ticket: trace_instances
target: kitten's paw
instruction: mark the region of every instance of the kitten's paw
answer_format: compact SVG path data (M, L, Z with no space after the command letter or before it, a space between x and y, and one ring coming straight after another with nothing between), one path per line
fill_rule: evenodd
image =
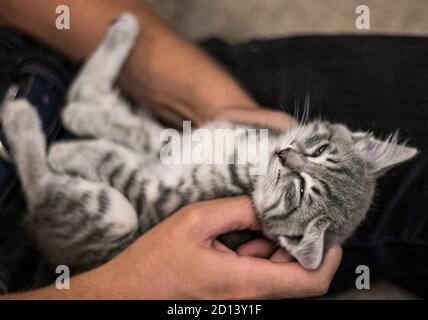
M59 142L54 144L53 144L48 153L48 162L51 168L55 170L56 172L68 174L74 176L79 176L92 181L100 181L97 172L93 167L93 163L96 163L96 151L84 147L89 142Z
M136 38L139 32L139 26L138 21L134 15L127 13L125 13L116 18L112 23L108 30L108 34L107 45L110 47L115 47L123 45L125 41L125 43L129 43L130 45L134 44Z
M38 114L36 110L27 99L18 99L9 103L6 107L4 113L2 117L2 124L7 141L12 144L19 139L21 139L30 132L39 131L41 130L41 125Z
M69 131L79 136L95 137L96 136L101 135L104 129L109 123L109 117L108 112L103 112L102 108L103 108L102 104L97 106L86 103L81 103L77 102L68 104L61 115L62 123Z

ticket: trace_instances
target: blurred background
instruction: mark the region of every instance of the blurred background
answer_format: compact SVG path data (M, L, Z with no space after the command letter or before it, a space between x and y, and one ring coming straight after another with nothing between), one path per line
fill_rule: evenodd
M162 17L172 26L174 30L189 40L196 41L208 38L215 37L225 40L230 43L237 43L257 39L275 38L309 34L344 34L367 35L371 34L392 35L413 35L424 36L428 35L428 0L367 0L363 1L353 0L208 0L145 0ZM388 281L380 281L372 284L370 290L363 290L351 289L338 295L323 297L329 299L418 299L415 295ZM355 25L357 15L355 11L357 6L363 4L370 8L370 30L358 30Z
M330 34L342 33L351 34L375 34L428 35L428 0L422 0L297 0L163 0L146 0L157 12L161 16L171 24L176 32L191 40L198 40L213 36L221 38L231 43L241 42L256 38L267 38L319 33ZM367 5L370 10L370 30L357 30L355 26L355 20L357 16L355 12L356 7L362 4Z

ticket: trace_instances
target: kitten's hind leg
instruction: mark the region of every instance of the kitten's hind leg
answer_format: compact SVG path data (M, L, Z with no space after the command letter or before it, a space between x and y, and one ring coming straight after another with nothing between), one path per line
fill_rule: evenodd
M103 183L94 182L53 172L47 164L45 150L45 142L37 112L26 100L19 99L7 105L3 118L3 126L26 198L29 212L26 216L28 226L34 235L39 245L52 262L78 268L88 268L101 263L111 258L129 244L136 236L138 221L136 213L129 201L116 190Z
M70 175L83 177L88 180L102 182L109 182L107 171L114 172L116 167L121 167L121 175L127 170L131 170L138 169L143 166L143 157L136 153L122 146L106 140L80 140L78 141L61 141L53 144L48 153L48 163L56 172L63 173Z
M156 174L157 166L158 161L147 160L133 151L109 141L103 140L86 140L88 141L62 142L54 144L49 151L48 160L49 164L54 170L71 175L81 176L92 181L102 182L112 187L117 190L126 197L137 210L139 215L143 211L141 199L141 190L145 180L150 180L149 177ZM157 180L154 175L153 180Z
M85 180L81 178L55 175L36 186L42 196L37 202L29 203L29 212L26 217L27 225L36 238L38 244L50 260L54 263L67 265L78 270L93 267L109 260L123 250L137 237L138 229L138 220L136 212L130 203L121 193L105 184Z

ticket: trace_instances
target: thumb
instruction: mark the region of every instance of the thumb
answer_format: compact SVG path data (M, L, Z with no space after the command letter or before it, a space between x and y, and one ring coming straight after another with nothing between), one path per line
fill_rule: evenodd
M214 239L221 235L232 231L249 229L250 230L261 230L250 199L245 196L239 196L237 197L225 198L201 202L193 205L191 210L196 216L195 220L197 225L192 229L197 237L203 237L203 240Z

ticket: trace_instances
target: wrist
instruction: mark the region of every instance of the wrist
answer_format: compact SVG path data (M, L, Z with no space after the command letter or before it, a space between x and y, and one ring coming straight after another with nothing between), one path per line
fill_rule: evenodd
M190 119L197 125L207 122L225 109L246 108L256 108L257 104L241 87L233 77L202 50L186 41L178 36L163 29L157 31L157 35L144 33L140 34L137 44L125 66L119 83L123 90L138 102L143 104L152 109L153 112L168 122L179 125L183 119Z
M243 107L227 108L222 110L213 116L212 120L226 120L239 123L252 124L266 128L270 128L281 131L286 131L293 127L297 126L297 121L293 117L288 114L284 112L273 110L259 106L247 106Z

